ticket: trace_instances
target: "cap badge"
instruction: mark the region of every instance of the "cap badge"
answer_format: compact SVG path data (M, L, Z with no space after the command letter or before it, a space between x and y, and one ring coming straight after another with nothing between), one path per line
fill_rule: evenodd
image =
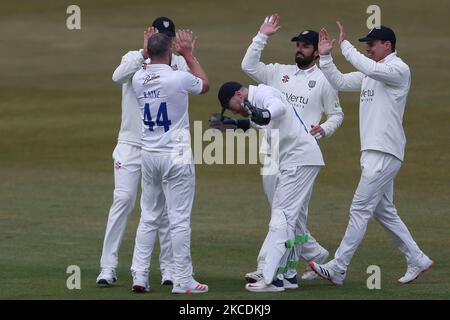
M304 31L300 34L305 35L309 33L309 31L307 30L305 31Z
M170 24L170 22L168 21L163 21L163 24L165 28L168 28Z

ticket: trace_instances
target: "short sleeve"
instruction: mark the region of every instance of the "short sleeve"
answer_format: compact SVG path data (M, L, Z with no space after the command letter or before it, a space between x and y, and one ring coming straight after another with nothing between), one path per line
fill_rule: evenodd
M178 73L180 74L181 82L182 89L185 90L190 93L197 94L201 94L203 87L203 80L187 72L181 71Z

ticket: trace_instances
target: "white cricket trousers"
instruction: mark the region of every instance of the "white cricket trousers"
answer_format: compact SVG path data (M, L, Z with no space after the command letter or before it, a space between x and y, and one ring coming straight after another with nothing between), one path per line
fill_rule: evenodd
M408 264L414 264L419 263L424 254L413 239L410 233L398 214L393 202L393 191L394 179L400 169L402 162L392 155L383 152L372 150L362 151L362 153L360 161L362 172L359 184L354 195L350 210L348 226L340 245L335 254L335 259L332 261L334 269L342 272L346 271L350 262L365 234L369 219L373 217L381 224L395 242L400 251L405 255Z
M119 142L115 148L113 153L114 167L114 179L115 187L113 197L113 203L109 212L104 241L101 262L101 268L116 268L118 264L118 253L125 231L129 215L133 210L135 205L139 181L141 174L141 148L133 145ZM171 274L173 265L172 248L169 229L169 223L167 214L164 214L160 222L159 232L160 246L160 267L163 277Z
M180 164L173 160L173 155L166 153L158 153L142 150L142 182L141 217L137 231L131 271L136 272L148 272L150 268L151 257L155 242L156 235L164 209L163 203L165 199L170 227L170 232L173 256L173 279L174 285L189 285L192 280L193 271L190 248L191 236L190 220L195 190L195 167L192 160L189 164Z
M295 254L294 256L297 261L300 257L307 261L311 261L325 250L316 240L311 234L308 229L307 225L303 226L298 221L295 231L297 235L308 235L308 241L300 246L298 245L294 246ZM272 207L272 202L274 195L276 187L277 179L277 174L272 174L270 175L263 175L262 177L264 190L269 203ZM267 241L267 237L266 237L258 255L257 262L257 269L260 273L264 267L268 244ZM289 277L295 276L296 271L294 270L289 270ZM308 206L305 207L306 212L305 215L308 216Z
M308 213L307 209L312 192L315 180L320 170L320 166L299 166L290 169L282 170L278 173L275 190L273 197L271 209L271 219L269 225L269 230L265 242L265 248L266 252L264 262L261 270L266 284L270 284L273 280L282 259L287 250L284 243L289 239L295 238L296 226L299 225L302 230L306 230L307 218ZM295 246L301 248L301 245Z

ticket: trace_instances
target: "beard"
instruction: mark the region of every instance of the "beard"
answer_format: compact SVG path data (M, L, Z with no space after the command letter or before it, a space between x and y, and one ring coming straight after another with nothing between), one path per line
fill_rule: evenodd
M312 56L308 56L301 58L303 57L297 56L295 57L295 61L298 67L301 68L307 66L309 66L315 59L314 55L310 55Z

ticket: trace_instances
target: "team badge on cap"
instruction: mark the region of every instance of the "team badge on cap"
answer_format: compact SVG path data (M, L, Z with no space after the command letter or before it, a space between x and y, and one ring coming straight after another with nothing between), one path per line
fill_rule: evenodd
M170 18L164 17L159 17L153 21L152 26L156 28L159 32L164 34L170 37L175 37L176 35L175 30L175 26L173 22Z

